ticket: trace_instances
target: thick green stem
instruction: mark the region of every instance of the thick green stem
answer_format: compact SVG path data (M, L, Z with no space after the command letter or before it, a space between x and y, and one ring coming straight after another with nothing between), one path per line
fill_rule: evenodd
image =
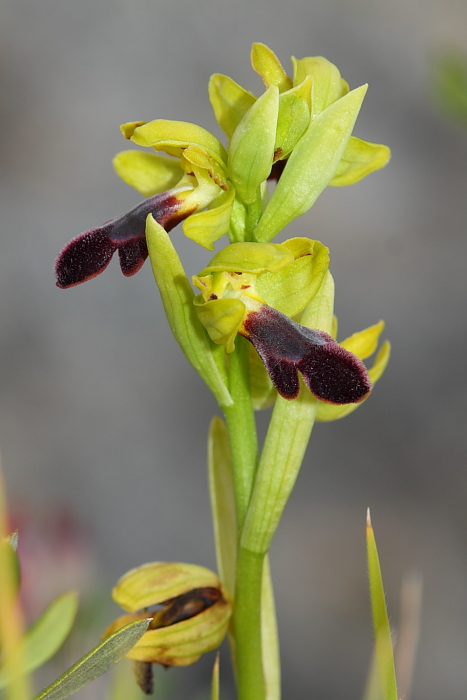
M234 619L235 653L237 677L238 700L265 700L265 685L263 669L261 630L261 595L264 555L253 552L240 547L238 551Z
M234 404L223 408L229 434L236 505L237 529L240 538L251 495L258 462L258 450L255 418L251 400L249 385L249 342L237 335L236 342L236 348L230 357L229 380L229 387Z

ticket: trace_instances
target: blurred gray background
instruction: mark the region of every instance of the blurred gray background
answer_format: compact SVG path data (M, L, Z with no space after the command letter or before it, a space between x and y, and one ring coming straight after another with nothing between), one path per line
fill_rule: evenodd
M268 43L288 67L290 56L324 55L337 64L352 88L366 82L371 84L354 134L390 145L394 157L386 169L349 188L328 188L311 211L292 224L287 233L321 239L331 250L341 338L383 318L394 349L390 366L370 400L346 420L317 426L300 476L271 552L281 634L285 698L360 698L373 643L365 562L365 511L370 505L379 546L392 622L398 626L400 584L405 573L417 569L424 577L424 608L413 698L455 700L467 693L467 401L465 359L467 131L450 123L436 107L431 94L436 53L449 46L467 49L467 3L455 0L245 0L184 2L180 0L2 0L0 19L1 216L0 293L0 444L11 509L21 515L25 541L51 520L62 534L64 513L80 534L98 585L108 589L122 572L147 560L181 560L215 567L205 472L206 433L215 405L170 335L148 264L134 278L124 279L115 260L105 274L80 287L61 292L54 286L53 261L62 246L77 234L131 208L141 198L112 173L111 157L128 146L119 133L120 122L161 117L196 122L220 136L206 95L210 73L226 73L258 95L263 86L248 64L252 41ZM177 228L172 235L191 275L203 267L210 254L187 240ZM180 698L192 698L208 682L210 658L193 671L180 671ZM42 585L44 605L60 576L52 574L55 549L39 561L36 586ZM117 611L109 605L106 623ZM63 550L71 548L64 534Z

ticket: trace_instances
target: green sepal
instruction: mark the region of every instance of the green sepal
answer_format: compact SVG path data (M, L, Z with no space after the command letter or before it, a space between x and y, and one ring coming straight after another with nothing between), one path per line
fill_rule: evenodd
M146 631L150 620L145 619L132 622L119 630L95 647L36 696L32 700L64 700L106 672L126 655Z
M369 510L368 509L366 531L368 564L370 591L376 654L382 696L383 700L398 700L396 681L393 648L384 591L379 558Z
M262 452L240 543L243 548L256 553L267 553L273 537L299 472L314 422L319 402L302 384L299 396L292 401L277 397ZM320 289L303 313L301 319L303 325L329 333L332 327L334 291L334 283L329 270L325 276Z
M279 89L275 86L271 86L252 106L244 116L236 128L232 136L229 148L229 172L237 193L245 204L252 204L258 198L258 189L262 182L266 180L270 173L273 162L279 104Z
M184 234L190 239L195 241L209 250L214 250L214 242L229 232L231 215L235 193L234 189L232 188L226 192L222 192L211 204L211 208L204 211L198 212L185 219L182 225Z
M150 562L134 568L123 575L112 590L112 596L115 602L128 612L135 612L151 606L163 603L197 588L209 587L218 588L220 583L217 575L207 568L192 564L175 562Z
M286 267L278 271L264 273L259 276L256 282L256 290L268 305L280 311L289 317L293 317L302 312L319 290L329 265L329 250L318 241L313 241L306 238L294 238L284 242L281 247L288 249L295 259Z
M215 74L211 76L209 83L209 97L217 122L226 135L230 138L244 115L255 102L256 98L253 94L243 88L228 76L220 74Z
M269 241L294 219L308 210L335 175L359 112L367 87L366 85L354 90L332 104L313 121L292 152L289 158L275 190L264 212L254 233L257 241Z
M233 599L235 588L235 580L237 541L237 531L235 501L229 438L225 422L216 415L211 422L208 441L208 471L209 487L216 553L217 566L220 579L225 590Z
M310 109L312 82L311 76L307 76L303 83L280 95L278 119L275 144L274 148L275 160L283 159L288 156L308 127L310 120Z
M316 418L317 421L326 422L340 419L350 414L366 401L356 404L333 405L320 402ZM373 387L385 371L390 358L390 345L389 341L385 341L382 345L376 356L373 366L368 369L368 375Z
M225 346L228 353L232 352L235 348L235 338L245 316L246 310L245 306L241 300L233 298L219 299L205 302L200 294L195 301L197 314L200 321L208 333L212 341L217 344Z
M280 92L284 92L288 90L292 87L292 81L287 75L281 63L273 51L263 43L253 43L251 51L251 63L253 68L261 77L266 87L277 86Z
M319 56L315 57L308 57L301 59L296 59L292 56L292 61L294 72L293 84L297 85L303 82L307 76L312 76L313 81L312 96L312 118L314 119L330 105L345 95L348 89L342 79L339 69L324 57Z
M28 630L23 638L23 647L22 656L23 665L22 672L29 673L44 665L60 648L71 630L76 614L78 606L78 598L76 592L72 591L59 596L51 603ZM8 679L4 670L0 666L0 688L4 688L8 684Z
M217 272L229 271L234 272L259 274L267 272L276 272L289 265L294 261L294 254L281 244L262 244L245 242L231 244L219 251L205 268L199 273L199 277Z
M187 122L158 119L146 123L138 122L121 125L122 132L126 138L143 147L151 147L158 151L164 151L170 155L180 157L185 149L192 145L200 146L220 164L224 165L227 160L227 154L221 143L209 132L200 126Z
M169 157L143 151L129 150L118 153L112 161L116 172L127 184L133 187L146 197L150 197L161 192L167 191L175 186L183 176L184 172L180 166L179 161Z
M351 136L345 150L336 172L329 185L334 186L342 186L354 184L373 172L382 168L389 162L391 155L390 149L383 144L377 144L361 140L356 137Z
M159 289L168 321L175 338L189 361L213 393L220 406L232 405L232 399L228 390L226 381L213 355L210 342L203 327L198 318L193 304L194 294L177 253L166 231L149 214L146 225L146 236L149 255L155 279Z

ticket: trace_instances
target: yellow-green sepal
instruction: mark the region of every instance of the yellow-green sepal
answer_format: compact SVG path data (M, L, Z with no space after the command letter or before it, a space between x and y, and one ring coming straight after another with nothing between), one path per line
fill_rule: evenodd
M198 212L185 219L182 226L185 235L209 250L214 250L214 242L229 232L232 209L235 195L235 191L232 187L230 190L221 193L212 203L210 208L204 211Z
M175 186L185 174L178 160L157 154L133 150L119 152L112 161L116 173L123 179L125 183L133 187L146 197L150 197L161 192L167 191Z
M288 90L292 87L292 81L287 74L279 60L273 51L268 47L261 43L253 43L251 51L251 63L253 68L261 77L267 89L273 85L277 86L280 92L284 92Z
M261 244L248 242L232 243L218 252L212 259L206 268L199 273L199 277L217 272L229 271L233 272L259 274L266 272L276 272L289 265L294 261L294 254L283 244Z
M360 332L354 334L340 343L342 347L356 355L359 359L363 360L372 355L375 351L377 347L380 335L384 328L384 322L382 321ZM316 421L327 422L339 419L345 417L358 408L360 404L333 405L320 402L316 418ZM390 358L390 345L389 341L385 341L381 346L377 354L372 367L368 369L368 374L373 387L385 371Z
M329 266L329 249L319 242L300 237L291 239L281 244L281 248L285 248L293 257L293 261L279 270L264 273L259 276L256 282L256 290L269 306L273 307L290 317L294 317L303 311L319 290Z
M301 59L296 59L292 56L292 61L294 72L293 84L297 85L303 82L307 76L312 76L313 83L312 94L312 118L314 119L330 105L345 95L348 90L348 86L342 79L339 69L333 64L325 58L321 56L315 57L308 57Z
M220 584L218 576L210 570L204 567L192 564L175 562L152 562L134 568L123 575L112 590L112 596L115 602L128 612L136 612L145 608L165 602L197 588L209 587L218 588Z
M256 97L238 84L228 76L220 74L215 74L211 76L209 83L209 97L217 121L219 125L229 138L231 137L242 118L248 110L256 101Z
M219 299L205 302L201 295L195 298L195 307L200 321L209 334L209 336L214 343L225 346L228 353L232 352L235 347L235 338L244 319L246 311L246 307L241 300L233 298Z
M229 173L238 195L244 203L251 204L257 200L259 185L269 177L274 158L274 151L279 104L279 89L275 86L271 86L252 106L243 117L233 133L229 148Z
M311 76L307 76L303 82L284 93L280 94L279 101L279 110L275 144L274 148L275 160L279 160L288 156L306 130L309 124L311 115L310 110L311 98L312 80Z
M194 294L177 253L166 231L149 214L146 225L146 237L149 255L155 279L159 289L169 324L175 338L189 361L213 393L220 406L232 405L232 399L228 390L225 372L215 359L212 346L200 321L193 305Z
M382 168L389 162L391 155L390 149L385 144L377 144L365 141L353 136L351 136L345 150L336 172L329 185L334 186L342 186L354 184L373 172Z
M158 119L146 123L136 122L122 125L121 129L124 135L138 145L145 147L151 147L158 151L163 151L173 156L180 157L185 149L192 145L199 146L212 156L216 162L222 165L227 162L227 155L223 146L212 134L200 126L187 122Z
M257 241L269 241L296 217L308 211L334 176L344 153L367 89L365 85L352 91L332 104L315 119L311 121L307 130L290 155L279 181L254 233Z

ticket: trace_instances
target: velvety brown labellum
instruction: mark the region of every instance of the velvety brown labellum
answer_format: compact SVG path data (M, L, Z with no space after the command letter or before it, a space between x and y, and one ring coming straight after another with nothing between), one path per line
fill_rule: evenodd
M183 202L178 199L169 191L154 196L144 201L122 216L111 220L100 226L81 234L66 245L57 258L55 267L56 277L56 285L61 288L73 287L95 277L107 267L114 253L118 250L121 270L125 276L132 276L139 270L148 256L145 234L146 218L151 213L159 224L169 231L191 212L185 211L181 216L179 212Z
M365 367L359 359L344 349L326 333L299 325L283 314L269 306L263 306L260 311L250 313L244 323L244 335L254 346L261 358L277 391L283 398L294 399L299 395L300 387L298 371L302 373L305 383L313 394L322 401L334 404L358 403L364 399L371 390L371 384Z

